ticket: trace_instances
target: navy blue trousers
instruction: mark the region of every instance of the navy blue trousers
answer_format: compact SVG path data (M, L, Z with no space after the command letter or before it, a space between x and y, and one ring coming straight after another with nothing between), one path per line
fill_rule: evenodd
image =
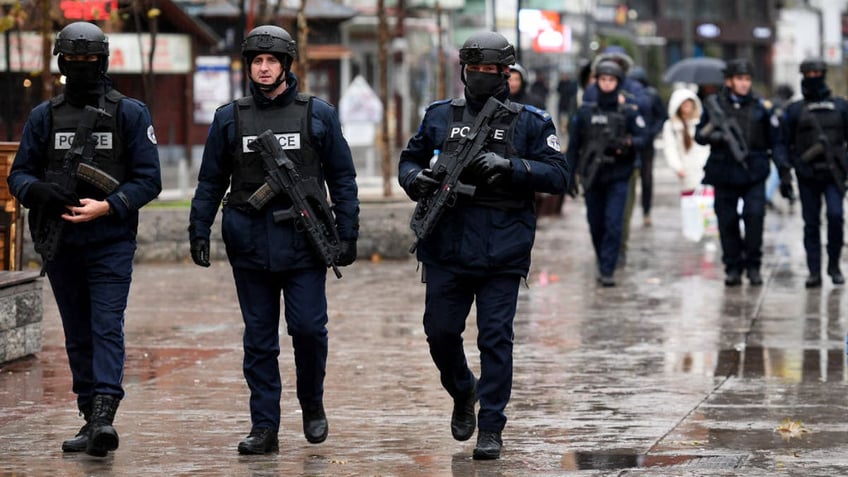
M492 276L460 275L433 267L425 267L426 289L425 311L423 321L431 356L440 373L440 379L443 386L454 399L461 398L469 393L473 387L474 377L467 364L462 335L472 303L476 298L478 338L477 345L480 352L480 365L481 373L478 384L478 394L480 406L478 414L478 426L480 430L498 432L503 430L507 420L504 410L510 398L513 372L513 325L521 277L517 275L496 275Z
M822 246L820 233L821 221L822 196L826 206L827 230L827 241L826 248L829 262L838 263L840 258L844 237L844 217L843 200L844 196L832 180L824 181L804 179L798 182L799 195L804 223L804 232L803 237L808 269L811 275L821 275L821 250Z
M726 272L740 272L747 269L759 269L761 265L765 210L765 185L763 180L753 184L744 186L714 186L715 196L714 210L716 215L723 254L722 258ZM744 238L740 226L740 218L737 207L739 198L743 200L742 219L745 231Z
M233 268L234 279L245 326L243 338L244 353L243 372L250 391L250 409L253 428L263 427L278 431L280 423L281 380L278 359L280 352L279 334L280 316L280 297L282 292L287 333L292 340L296 373L296 385L297 397L302 407L310 407L322 403L328 347L326 285L326 268L310 268L279 272Z
M64 246L58 255L45 268L59 309L65 336L65 345L72 375L72 387L80 407L86 407L97 394L112 395L120 399L124 396L122 383L125 359L124 320L131 280L136 242L127 240L118 242L77 247Z
M587 210L587 218L593 245L598 262L598 270L601 275L612 276L615 270L622 242L625 208L627 201L629 189L630 176L622 179L606 183L594 183L585 193L585 198Z

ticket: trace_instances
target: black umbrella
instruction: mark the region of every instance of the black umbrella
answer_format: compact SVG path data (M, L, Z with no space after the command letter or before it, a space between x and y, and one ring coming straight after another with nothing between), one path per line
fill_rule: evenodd
M664 82L668 83L681 82L699 84L724 84L724 76L723 71L725 67L725 62L720 59L708 57L696 57L694 58L686 58L676 63L667 69L663 76Z

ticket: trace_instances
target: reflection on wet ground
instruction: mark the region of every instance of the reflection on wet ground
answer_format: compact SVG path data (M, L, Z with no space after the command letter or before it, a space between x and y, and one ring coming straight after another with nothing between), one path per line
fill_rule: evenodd
M800 213L768 215L763 287L724 288L721 256L714 239L692 244L681 237L673 178L659 174L652 228L643 228L635 213L626 266L617 273L617 288L598 288L583 203L568 200L563 218L540 220L533 269L520 293L515 329L515 376L501 461L475 463L471 458L474 441L455 442L448 431L452 400L441 390L421 326L424 290L413 261L358 262L345 270L343 280L328 280L330 345L325 402L331 429L327 442L316 446L305 443L295 393L290 340L281 329L283 392L279 455L240 457L234 447L248 432L247 393L241 370L241 320L228 264L219 261L207 270L185 264L137 265L126 321L128 356L125 382L127 393L116 418L122 448L106 459L61 455L59 444L79 429L58 316L48 288L45 297L44 351L33 357L3 365L0 377L0 475L212 475L397 476L722 475L844 475L848 464L848 415L846 411L845 320L848 315L842 289L827 283L819 290L807 290ZM478 371L473 312L464 341L473 370ZM778 432L783 422L805 432Z

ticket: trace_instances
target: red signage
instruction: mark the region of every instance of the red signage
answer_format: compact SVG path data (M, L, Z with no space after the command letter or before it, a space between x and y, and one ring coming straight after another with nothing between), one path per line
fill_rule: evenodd
M61 0L60 7L63 12L66 19L73 20L106 20L112 11L117 11L118 7L118 0Z

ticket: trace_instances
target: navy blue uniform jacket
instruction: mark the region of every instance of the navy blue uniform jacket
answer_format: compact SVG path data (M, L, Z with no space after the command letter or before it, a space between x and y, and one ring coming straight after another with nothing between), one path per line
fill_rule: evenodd
M312 251L305 233L296 231L292 220L275 224L272 215L274 207L266 207L263 213L249 213L230 207L224 207L222 229L229 260L233 267L276 271L321 266ZM355 170L349 147L343 136L335 109L323 100L313 97L312 101L311 136L309 140L319 153L340 240L356 241L358 234L359 205ZM190 238L209 238L212 224L231 179L236 148L241 146L234 115L234 104L230 103L218 109L209 130L190 214ZM288 86L284 92L272 100L261 94L253 94L258 108L290 104L297 95L297 78L290 72L287 77Z
M526 276L529 270L536 223L534 206L531 199L526 207L515 211L472 205L464 201L446 211L432 233L419 244L416 255L422 263L460 273L482 274L497 273L512 273ZM509 187L515 190L528 192L530 198L535 191L557 194L565 193L567 187L568 169L560 148L555 128L548 113L526 104L515 123L512 143L515 153L510 159L513 171ZM454 116L449 99L430 104L417 133L410 140L401 154L398 173L401 185L407 192L417 172L427 167L435 149L441 149Z
M138 220L138 209L157 197L161 189L161 176L159 159L155 136L149 111L142 102L126 97L119 102L117 125L125 149L117 153L128 165L126 178L116 190L105 199L111 206L112 213L84 223L65 223L62 238L62 242L76 245L93 244L135 238ZM25 202L29 186L34 182L42 180L46 169L51 127L50 102L46 101L34 108L25 124L18 151L7 182L14 196Z

